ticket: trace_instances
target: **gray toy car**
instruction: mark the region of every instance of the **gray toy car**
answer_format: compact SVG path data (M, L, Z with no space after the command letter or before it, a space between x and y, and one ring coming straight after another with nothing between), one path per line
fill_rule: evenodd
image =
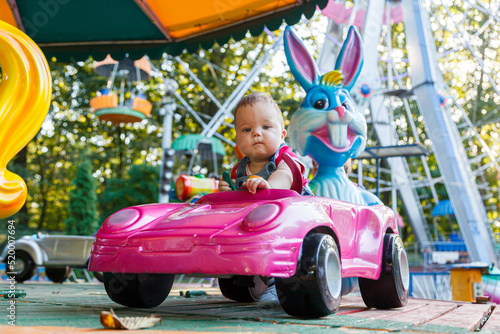
M72 268L87 268L88 260L92 245L96 238L92 236L51 235L36 234L38 235L24 236L14 242L15 248L15 254L9 253L9 248L12 249L12 246L7 245L3 250L0 257L0 262L7 262L15 260L15 265L14 270L9 269L8 264L5 272L15 272L16 281L21 282L28 280L33 276L36 266L44 266L48 278L54 282L63 282L69 275ZM13 254L16 258L11 258Z

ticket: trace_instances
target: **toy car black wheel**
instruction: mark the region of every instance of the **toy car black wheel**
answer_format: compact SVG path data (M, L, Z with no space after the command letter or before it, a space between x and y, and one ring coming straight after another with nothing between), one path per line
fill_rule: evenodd
M223 296L229 299L240 302L253 302L259 300L260 296L266 291L267 287L260 277L256 276L240 276L236 275L229 278L219 278L219 287Z
M27 252L23 251L16 251L15 256L15 265L14 270L7 270L17 274L14 274L16 281L20 283L30 279L33 275L35 267L35 264L31 256Z
M145 308L151 308L160 305L167 297L172 287L175 276L174 274L150 274L142 273L138 274L132 273L107 273L106 271L103 275L105 289L110 299L117 303L128 307Z
M94 277L100 282L103 282L104 278L103 277L103 272L93 272Z
M359 278L359 284L362 297L367 307L371 307L375 308L384 309L401 307L406 305L408 300L409 284L409 271L407 258L401 238L395 234L387 234L384 238L384 248L383 253L382 268L380 276L378 280L374 280L363 278Z
M302 244L301 254L295 275L289 278L276 278L276 287L280 304L286 313L293 316L303 318L316 318L329 315L335 312L339 307L341 299L341 286L342 282L340 257L337 245L335 241L330 235L315 233L307 235Z
M61 283L63 282L67 279L71 272L71 268L69 266L66 266L62 267L47 267L45 268L46 276L52 281L56 283Z

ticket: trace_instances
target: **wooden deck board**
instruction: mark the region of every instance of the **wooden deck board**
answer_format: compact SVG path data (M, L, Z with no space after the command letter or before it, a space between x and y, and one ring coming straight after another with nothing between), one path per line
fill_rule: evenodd
M427 323L428 325L441 326L451 326L460 328L464 328L470 330L475 330L477 326L481 323L481 320L487 316L491 310L492 306L491 305L483 304L478 305L476 304L463 304L455 309Z
M392 320L396 320L401 319L401 314L414 310L419 309L425 306L424 304L416 304L418 305L412 304L414 305L409 305L403 308L399 308L383 310L375 309L369 309L363 310L359 312L353 313L350 315L371 319L383 319L381 318L387 319L392 318Z
M500 306L496 306L489 318L483 327L482 326L482 331L491 331L496 333L500 333Z
M415 327L429 322L440 317L449 312L457 308L457 306L453 304L447 305L438 305L426 304L414 309L407 312L387 316L383 319L390 320L395 320L412 323Z

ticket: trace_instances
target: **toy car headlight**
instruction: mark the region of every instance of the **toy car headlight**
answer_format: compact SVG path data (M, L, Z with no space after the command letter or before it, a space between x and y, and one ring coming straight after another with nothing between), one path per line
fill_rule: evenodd
M115 230L119 229L123 229L128 227L135 223L139 219L140 215L139 211L131 208L127 208L119 211L113 214L106 220L105 225L107 228Z
M251 211L244 219L241 224L241 228L247 231L253 231L273 228L277 226L275 219L281 210L279 205L272 203L268 203L260 206Z

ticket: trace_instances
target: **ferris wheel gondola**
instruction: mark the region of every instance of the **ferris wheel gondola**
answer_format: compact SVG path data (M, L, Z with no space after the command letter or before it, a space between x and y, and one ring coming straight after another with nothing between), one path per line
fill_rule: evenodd
M136 89L131 89L131 82L146 80L150 79L151 65L147 56L135 61L127 56L120 61L116 61L108 54L105 59L94 64L94 70L97 74L108 77L107 87L98 92L95 97L90 100L90 105L100 120L109 121L115 124L140 122L151 114L152 105L146 98L144 93ZM116 78L120 78L120 87L119 89L114 85ZM130 99L125 99L126 95L130 95Z

